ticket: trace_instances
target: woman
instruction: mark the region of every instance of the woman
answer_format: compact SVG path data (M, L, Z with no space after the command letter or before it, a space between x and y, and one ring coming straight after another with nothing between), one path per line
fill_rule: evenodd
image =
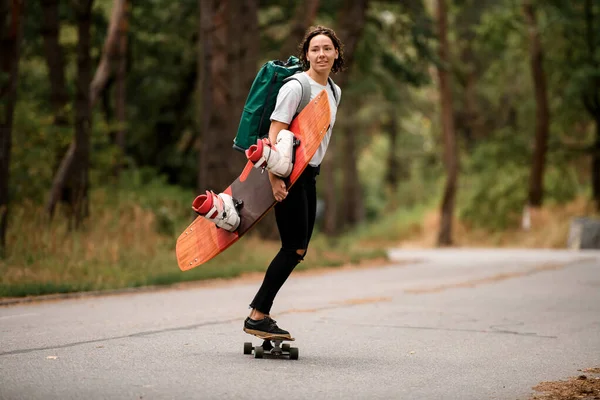
M302 43L300 59L311 86L311 100L323 90L327 90L331 115L330 127L309 165L289 192L283 180L269 172L274 198L279 202L274 208L282 245L281 249L272 261L266 272L262 285L250 305L251 311L244 323L244 331L260 337L277 337L291 338L289 332L278 327L276 323L269 315L275 296L295 267L305 256L314 226L316 211L316 177L328 146L335 121L341 89L329 79L330 72L336 73L344 67L343 46L333 30L322 26L318 26L309 30ZM270 118L271 122L269 136L271 143L275 143L279 132L289 127L302 96L302 86L297 80L290 80L279 91L275 108Z

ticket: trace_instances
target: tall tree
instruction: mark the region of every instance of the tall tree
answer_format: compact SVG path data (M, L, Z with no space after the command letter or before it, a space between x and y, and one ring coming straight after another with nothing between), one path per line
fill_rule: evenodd
M43 17L41 31L44 43L44 53L49 75L51 92L51 102L54 112L54 124L57 126L64 126L68 125L67 111L66 108L69 101L65 80L65 62L63 49L59 41L60 26L59 11L59 0L42 0Z
M441 206L440 219L440 228L437 241L438 246L452 245L452 226L458 176L459 165L457 143L454 125L453 106L451 83L451 76L447 69L450 64L450 46L448 38L448 14L446 0L437 0L436 18L438 27L439 43L439 56L440 64L437 68L439 83L441 114L441 123L443 135L444 151L444 161L447 177Z
M258 29L257 0L229 1L212 0L208 1L199 0L200 18L200 47L198 67L201 84L201 119L200 146L198 158L198 174L197 187L199 192L208 189L220 191L226 188L240 172L246 159L232 150L232 141L242 110L245 99L256 71L256 64L258 57L258 46L252 42Z
M334 183L335 162L334 155L336 147L342 146L344 156L342 167L344 171L344 197L344 209L353 222L360 219L363 213L357 167L357 150L355 132L341 130L336 134L338 138L332 140L328 154L323 161L323 170L324 180L331 183L325 187L325 218L323 230L330 235L336 232L338 218L336 189ZM346 0L339 15L336 29L336 33L344 45L344 57L347 69L351 68L358 43L361 37L366 20L366 14L369 2L368 0ZM349 79L349 70L334 77L336 82L343 90Z
M118 128L115 136L115 142L119 150L119 158L115 166L115 175L118 177L123 164L123 160L126 148L125 142L126 134L126 103L127 105L126 96L127 60L129 13L129 1L125 0L120 4L116 4L115 7L121 9L121 15L115 17L119 22L117 54L115 63L116 67L115 79L116 83L115 98L115 112L118 124Z
M204 85L209 85L203 92L207 97L202 100L202 108L203 129L201 133L201 150L199 154L199 190L209 189L219 191L227 187L234 175L230 169L228 153L231 149L230 138L227 133L231 132L230 113L231 96L228 64L229 58L228 44L229 34L228 16L231 5L229 0L222 1L216 0L200 1L201 17L202 22L203 54L202 60L206 65L206 75L203 79Z
M6 234L8 222L10 155L11 151L13 118L17 94L17 89L20 41L22 34L22 18L25 0L0 0L0 52L1 56L0 61L0 257L5 253L6 245Z
M208 179L208 168L207 161L209 150L206 141L207 134L209 127L209 117L212 111L211 102L211 82L210 77L212 53L212 42L210 33L212 30L212 17L213 11L211 6L203 0L198 0L198 8L199 12L198 25L198 49L197 56L198 60L197 65L197 77L198 81L197 86L199 90L198 113L198 136L197 145L198 149L197 164L198 173L196 183L196 191L199 193L207 189L205 186Z
M528 201L529 205L535 207L541 206L543 201L543 183L549 132L549 112L545 72L543 66L543 52L539 33L537 25L534 7L530 0L524 0L523 9L528 29L530 48L530 62L532 77L534 84L536 107L535 140L529 184Z
M59 0L42 0L41 3L43 15L41 29L44 45L44 54L50 82L50 101L54 115L54 119L53 124L57 131L67 131L70 125L69 110L69 96L67 90L65 75L65 60L63 47L60 43L60 29ZM55 141L56 154L63 154L69 148L59 141ZM61 161L57 159L52 166L52 170L58 170ZM63 189L60 200L65 201L67 196L64 195L67 191Z
M393 194L397 189L400 178L404 176L405 171L402 170L401 162L398 155L397 148L399 132L399 119L396 110L390 108L389 106L390 109L388 113L388 119L385 125L385 130L389 138L389 150L387 162L387 170L385 178L386 183L392 192Z
M92 105L95 105L101 93L105 88L109 79L113 74L115 67L121 59L121 43L122 33L126 32L127 22L125 19L127 11L127 0L113 0L113 6L106 38L103 45L102 56L90 85L90 100Z
M77 46L77 67L75 113L75 135L73 157L72 186L72 215L75 228L80 226L88 212L88 201L90 147L91 125L91 114L90 85L92 81L92 69L90 52L91 40L91 19L93 0L78 0L74 5L77 22L78 41Z
M241 116L243 107L249 90L256 75L259 52L259 41L255 39L259 35L258 28L258 0L239 0L231 4L228 22L229 38L240 38L236 40L228 40L227 46L229 50L228 58L229 68L237 71L230 74L231 104L229 118L232 124L227 135L233 137L237 128L237 124Z
M113 64L118 55L119 33L119 25L125 11L125 0L115 0L107 37L104 44L102 57L93 79L86 89L89 93L85 96L87 100L83 100L78 97L83 96L80 92L84 90L80 85L87 77L85 71L83 76L78 76L77 97L76 101L82 105L84 101L88 101L90 109L89 116L91 116L91 110L106 86L112 71ZM66 197L71 208L74 212L78 207L75 193L79 190L72 187L81 185L80 179L73 176L78 169L76 158L76 140L71 143L60 164L55 174L46 207L46 211L50 217L54 214L56 205L62 197ZM78 34L83 35L83 39L88 41L87 46L88 55L84 54L85 50L78 45L78 72L80 66L79 62L82 61L81 67L88 68L87 63L91 61L89 54L90 39L91 7L94 0L73 0L73 5L78 18ZM80 144L85 146L85 143L81 143L82 138L80 138ZM86 15L88 7L90 16ZM80 26L79 17L83 19ZM76 132L78 122L76 117ZM83 112L82 107L78 111ZM86 117L80 114L80 118ZM84 157L80 153L78 157ZM82 36L78 39L81 41Z

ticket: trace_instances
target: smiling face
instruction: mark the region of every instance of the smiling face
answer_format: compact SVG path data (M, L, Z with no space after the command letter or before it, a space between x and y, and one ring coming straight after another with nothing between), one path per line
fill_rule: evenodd
M328 36L320 34L311 39L306 53L306 57L310 65L310 69L320 75L327 74L330 72L336 59L338 58L339 54L332 41Z

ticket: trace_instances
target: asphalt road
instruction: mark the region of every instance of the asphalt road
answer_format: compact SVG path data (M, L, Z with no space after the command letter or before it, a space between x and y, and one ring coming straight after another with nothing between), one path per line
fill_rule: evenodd
M58 300L0 307L0 399L225 399L230 398L333 399L526 399L532 394L532 386L541 381L562 379L579 374L578 369L600 366L600 252L497 250L461 250L391 251L392 262L388 266L341 270L322 274L292 276L281 291L272 313L279 325L295 334L300 360L258 359L242 354L243 342L255 339L241 331L248 304L260 282L255 280L139 293Z

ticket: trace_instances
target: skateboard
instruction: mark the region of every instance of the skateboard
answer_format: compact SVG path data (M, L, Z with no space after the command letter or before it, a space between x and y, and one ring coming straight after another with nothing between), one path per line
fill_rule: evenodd
M254 347L251 342L244 342L244 354L248 355L254 353L254 358L264 358L264 356L281 357L286 357L292 360L297 360L299 357L299 350L295 347L291 347L290 344L281 344L285 341L294 341L294 338L289 338L274 337L270 338L260 338L264 340L262 345Z
M200 266L215 257L233 244L254 226L276 204L267 172L255 167L249 160L241 174L224 192L233 197L241 220L239 226L236 231L232 232L219 228L212 222L201 216L196 217L179 237L176 244L176 255L179 268L184 271ZM299 143L295 150L295 156L293 169L286 181L288 189L296 182L316 152L330 125L330 110L327 92L323 90L304 108L292 122L288 129L293 132Z

